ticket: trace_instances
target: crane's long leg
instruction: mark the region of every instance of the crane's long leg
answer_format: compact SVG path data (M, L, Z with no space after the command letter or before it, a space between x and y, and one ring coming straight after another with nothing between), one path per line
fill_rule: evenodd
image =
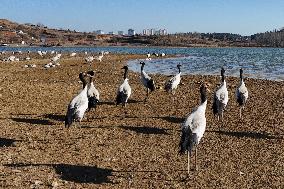
M240 117L241 120L242 118L242 114L241 116L242 111L242 107L241 105L239 113Z
M191 152L187 151L188 157L188 163L187 170L188 168L188 173L189 175L190 167L190 153Z
M147 87L146 91L147 89L147 93L146 96L144 100L144 103L146 103L149 95L149 89Z
M195 170L197 171L198 170L197 161L197 145L195 148Z

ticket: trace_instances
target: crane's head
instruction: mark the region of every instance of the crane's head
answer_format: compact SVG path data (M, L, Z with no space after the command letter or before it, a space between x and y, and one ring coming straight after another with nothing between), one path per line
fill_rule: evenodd
M128 70L128 66L124 66L122 69Z
M91 71L88 71L87 74L89 77L94 77L95 73L92 69Z
M84 72L80 72L79 75L80 80L82 81L84 78L86 74Z
M222 67L221 70L221 75L224 75L225 71L224 67Z
M145 62L141 61L140 64L144 66L145 64Z

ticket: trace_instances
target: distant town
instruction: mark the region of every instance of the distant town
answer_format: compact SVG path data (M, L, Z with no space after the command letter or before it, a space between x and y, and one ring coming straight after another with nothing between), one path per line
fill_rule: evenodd
M99 35L107 34L112 35L124 35L133 36L137 34L140 35L150 36L153 35L167 35L168 33L166 29L155 29L151 28L153 29L143 29L142 33L138 33L133 29L128 29L127 33L125 33L125 32L121 30L116 32L111 31L111 32L106 33L102 30L97 30L93 32Z
M146 28L139 32L132 28L130 28L125 32L121 30L114 32L115 31L106 32L103 30L98 30L91 32L79 32L75 30L65 29L57 29L49 28L41 23L35 24L28 23L22 24L17 23L4 19L0 19L0 45L3 46L78 46L165 46L188 47L284 47L284 28L263 33L259 33L248 36L243 36L238 34L226 33L201 33L197 32L177 33L169 34L166 28Z

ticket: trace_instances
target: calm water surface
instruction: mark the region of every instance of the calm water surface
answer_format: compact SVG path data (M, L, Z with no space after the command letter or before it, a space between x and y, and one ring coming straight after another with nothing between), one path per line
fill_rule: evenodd
M17 50L26 51L36 51L40 50L47 51L53 51L51 50L66 52L93 52L108 51L112 53L138 54L157 53L164 53L179 56L176 58L158 59L147 61L145 69L148 73L175 74L177 71L176 66L178 63L182 64L182 74L196 74L215 75L220 73L220 69L223 65L226 70L226 74L232 76L239 76L239 68L244 68L245 77L248 77L284 81L284 48L172 48L138 47L0 47L0 51L19 51ZM132 71L140 71L139 60L132 60L127 63Z

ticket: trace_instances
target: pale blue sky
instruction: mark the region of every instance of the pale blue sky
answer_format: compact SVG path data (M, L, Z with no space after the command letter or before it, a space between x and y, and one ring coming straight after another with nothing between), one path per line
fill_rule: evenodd
M181 32L221 32L238 33L244 35L250 35L259 32L263 32L284 27L284 0L178 0L96 0L0 0L0 18L4 18L21 23L36 23L40 22L49 27L58 28L66 28L75 29L79 31L92 31L100 29L104 30L105 32L122 30L127 32L127 29L132 28L141 33L143 28L166 28L170 33Z

